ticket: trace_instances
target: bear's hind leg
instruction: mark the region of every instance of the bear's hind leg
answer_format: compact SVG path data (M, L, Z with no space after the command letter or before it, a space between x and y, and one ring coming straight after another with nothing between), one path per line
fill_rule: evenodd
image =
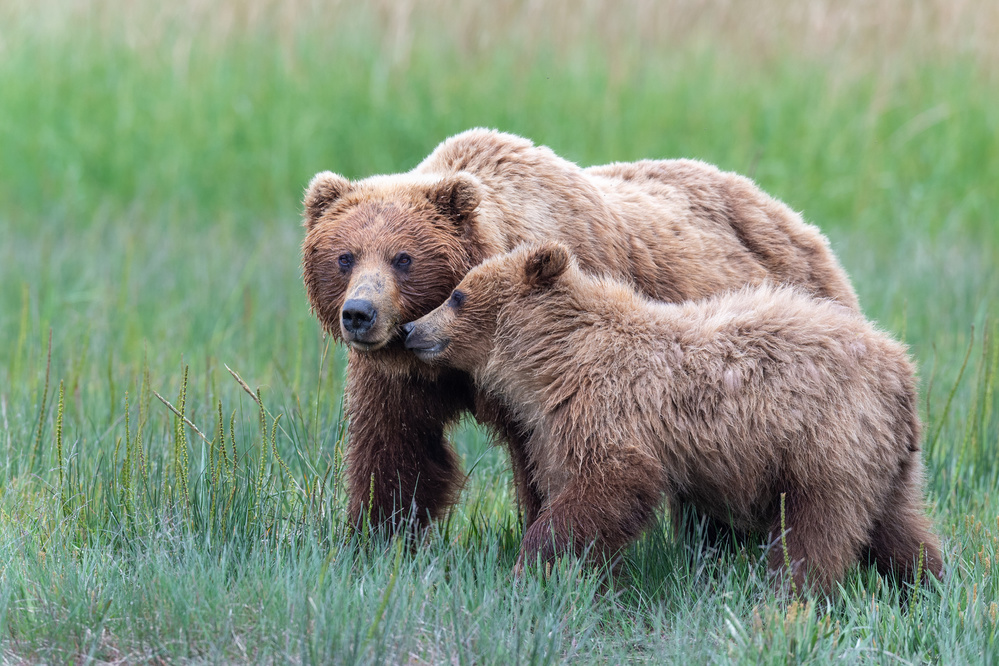
M848 497L824 497L819 493L798 492L784 494L783 521L778 511L769 533L769 573L786 582L789 572L795 591L800 594L809 589L828 595L841 580L847 568L856 562L870 523L865 511Z
M943 562L938 539L932 530L930 522L923 509L921 483L921 468L917 452L912 458L904 463L901 473L886 502L885 509L871 531L869 546L870 557L875 561L879 573L883 575L894 574L900 581L911 582L915 581L917 561L923 561L923 577L927 572L940 579L943 572Z

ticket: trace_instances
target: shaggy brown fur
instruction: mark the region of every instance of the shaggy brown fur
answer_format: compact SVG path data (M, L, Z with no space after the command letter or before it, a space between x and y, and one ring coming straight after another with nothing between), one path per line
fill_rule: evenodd
M519 564L596 544L596 552L612 553L638 536L664 496L690 502L701 512L739 531L769 534L771 569L784 569L779 503L785 496L787 552L799 590L807 583L827 593L867 547L880 567L911 578L922 547L927 570L940 576L942 563L938 543L923 512L915 374L904 347L876 329L853 310L826 299L816 299L793 287L764 284L694 302L666 304L645 299L623 283L582 273L563 245L548 243L487 260L467 274L444 305L406 327L408 345L422 360L469 373L480 389L498 398L533 433L525 446L531 482L543 496L542 514L524 535Z
M858 309L852 287L820 232L744 178L689 160L639 162L583 169L520 137L478 129L448 139L410 173L371 177L354 183L326 171L315 176L305 196L304 280L312 307L325 329L350 346L348 384L350 513L355 519L365 513L370 495L374 520L395 522L412 507L421 521L440 515L451 505L463 477L444 431L463 411L471 410L479 421L490 425L509 446L525 523L532 523L540 507L538 491L529 483L524 446L529 432L500 404L484 398L461 373L441 373L415 361L402 347L397 327L436 308L471 267L524 241L561 240L571 246L584 270L628 280L649 297L669 301L696 298L770 278L795 284Z

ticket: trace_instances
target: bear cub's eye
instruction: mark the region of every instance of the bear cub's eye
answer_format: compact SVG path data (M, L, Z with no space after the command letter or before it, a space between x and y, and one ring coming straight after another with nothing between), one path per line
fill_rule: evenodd
M354 256L350 253L343 253L338 258L338 264L341 269L344 270L351 268L354 262Z
M464 302L466 297L464 293L458 290L454 290L451 295L448 304L451 307L456 309L461 307Z
M412 261L411 257L407 254L403 252L398 254L393 261L393 265L397 268L404 269L408 268Z

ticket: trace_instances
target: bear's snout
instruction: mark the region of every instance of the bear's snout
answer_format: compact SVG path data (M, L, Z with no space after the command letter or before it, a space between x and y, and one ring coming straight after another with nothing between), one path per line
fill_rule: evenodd
M350 299L345 302L341 311L342 325L345 332L354 336L362 336L372 328L377 317L377 311L372 302L365 299Z
M400 327L405 337L404 346L415 353L417 357L424 361L428 361L440 354L448 345L450 341L445 338L435 338L432 332L427 331L427 327L419 327L416 322L409 322Z

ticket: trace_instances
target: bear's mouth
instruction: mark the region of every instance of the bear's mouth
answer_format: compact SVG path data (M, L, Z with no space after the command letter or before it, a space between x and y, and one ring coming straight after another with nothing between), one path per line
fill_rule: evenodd
M385 346L386 341L374 342L365 342L361 340L353 339L347 342L350 348L360 352L368 352L375 351Z
M427 346L406 346L422 361L428 361L432 360L441 354L448 346L450 341L446 339L436 341L434 344Z
M343 341L352 349L359 352L366 353L374 352L380 350L396 343L401 343L398 327L391 326L387 335L381 331L370 331L360 335L351 333L341 330L343 334Z

